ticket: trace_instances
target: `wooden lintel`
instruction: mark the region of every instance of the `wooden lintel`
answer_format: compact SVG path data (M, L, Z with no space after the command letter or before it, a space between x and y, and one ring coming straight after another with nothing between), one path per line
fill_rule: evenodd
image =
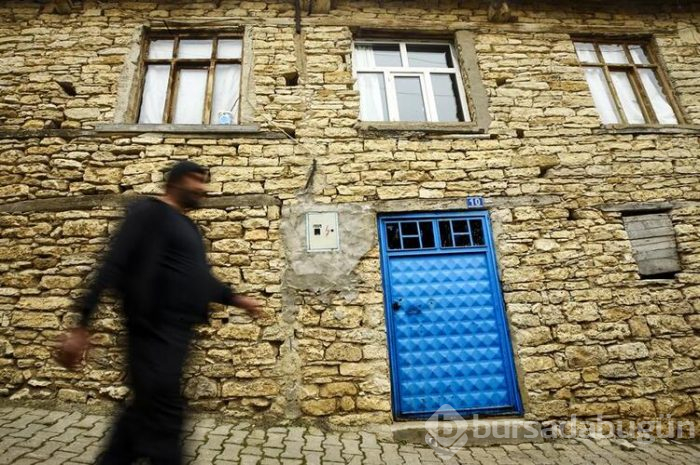
M509 0L491 0L489 5L488 12L488 21L496 23L508 23L517 21L517 17L511 12L509 4Z

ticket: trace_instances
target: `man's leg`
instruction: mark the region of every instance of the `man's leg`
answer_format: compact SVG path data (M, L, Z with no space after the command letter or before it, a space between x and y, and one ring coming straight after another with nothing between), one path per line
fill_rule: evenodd
M181 379L191 337L191 329L167 326L159 328L159 338L150 344L148 355L150 362L149 382L142 391L141 403L145 404L140 444L137 449L140 455L150 458L153 465L182 465L182 449L181 438L185 403L181 393Z
M144 455L150 458L153 465L182 465L182 449L181 438L184 413L184 401L181 396L179 379L171 379L162 384L154 393L149 411L150 415L145 428L145 437L149 437Z
M131 406L127 406L120 414L116 421L114 422L108 445L104 452L97 463L100 465L129 465L137 458L133 446L133 433L131 429L134 423L133 416L133 412Z

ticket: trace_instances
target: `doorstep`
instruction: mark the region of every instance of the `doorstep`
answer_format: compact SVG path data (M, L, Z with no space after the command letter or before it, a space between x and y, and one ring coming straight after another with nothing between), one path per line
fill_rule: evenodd
M465 445L470 446L479 446L530 443L540 443L544 441L540 423L516 418L506 419L500 418L498 419L475 419L452 421L431 422L429 427L433 437L428 439L434 440L436 433L445 439L439 443L449 443L452 437L455 441L465 433L468 439ZM427 444L428 427L426 421L395 422L391 428L394 440L422 444Z

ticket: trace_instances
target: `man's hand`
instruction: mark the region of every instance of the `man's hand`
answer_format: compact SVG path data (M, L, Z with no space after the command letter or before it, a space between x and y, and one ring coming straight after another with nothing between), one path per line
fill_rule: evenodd
M64 367L74 371L77 368L82 360L89 344L89 332L84 327L78 327L70 331L61 341L55 357L58 363Z
M240 295L234 295L232 299L231 305L241 308L247 311L252 317L257 318L261 316L262 308L263 303L258 300L254 298Z

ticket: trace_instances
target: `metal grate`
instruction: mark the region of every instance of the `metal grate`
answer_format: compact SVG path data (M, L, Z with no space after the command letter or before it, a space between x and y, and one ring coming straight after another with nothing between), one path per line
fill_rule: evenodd
M485 240L483 224L481 219L463 219L451 219L428 221L394 221L386 223L386 229L387 243L389 250L408 250L435 249L438 243L440 248L448 248L481 247L486 245Z

